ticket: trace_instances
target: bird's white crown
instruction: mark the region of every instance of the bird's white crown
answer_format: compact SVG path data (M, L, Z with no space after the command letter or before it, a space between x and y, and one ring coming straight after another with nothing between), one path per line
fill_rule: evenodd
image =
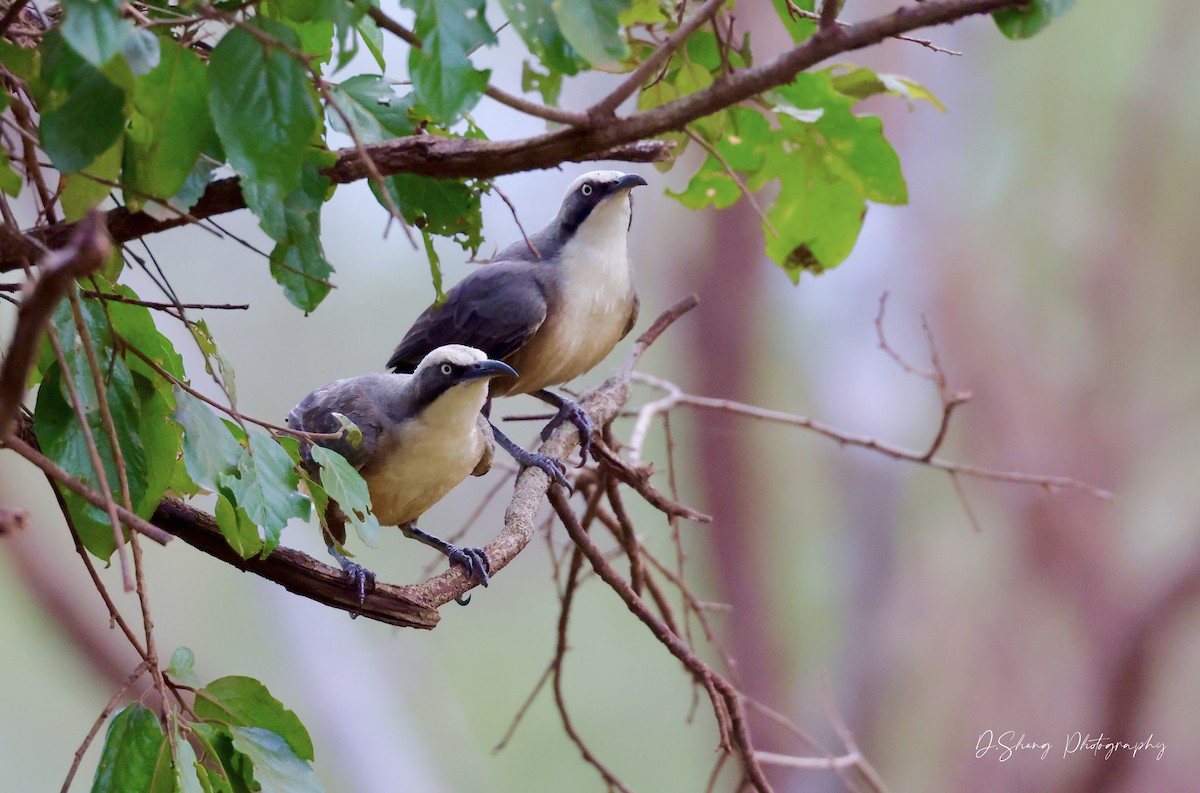
M445 363L464 366L480 362L487 359L486 353L476 348L458 344L451 344L435 348L424 357L418 367L417 372L431 367L435 367Z
M580 187L585 181L602 182L613 182L627 174L613 170L596 170L584 174L575 179L569 186L564 195L564 200Z

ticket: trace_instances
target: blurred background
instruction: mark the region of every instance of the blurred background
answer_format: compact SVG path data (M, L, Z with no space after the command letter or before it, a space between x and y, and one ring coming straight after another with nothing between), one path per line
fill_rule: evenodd
M789 716L834 753L841 749L825 709L826 689L867 756L894 791L1159 791L1192 789L1200 769L1200 365L1200 227L1195 218L1200 201L1200 6L1189 0L1090 0L1029 42L1009 43L983 18L923 33L961 58L895 40L847 59L919 80L949 107L947 114L892 98L863 108L882 115L909 182L910 206L871 208L854 254L835 271L795 286L764 258L757 217L743 205L722 213L689 213L662 192L686 184L690 157L669 175L636 165L652 185L637 192L632 237L644 326L673 300L695 290L703 300L645 356L641 370L676 381L687 391L811 416L847 431L923 450L942 417L936 389L901 370L879 347L874 322L882 292L891 293L886 323L891 344L918 366L929 361L920 317L927 316L952 387L975 394L956 414L942 455L984 467L1078 478L1117 493L1111 504L1077 492L963 479L967 509L944 473L840 447L811 433L718 414L672 414L683 502L715 515L712 525L684 525L689 577L698 596L733 608L712 614L748 693ZM435 632L394 629L323 608L176 543L146 550L159 649L193 648L202 680L236 673L258 677L309 726L317 750L316 770L327 791L598 791L603 784L567 739L545 691L505 749L492 751L553 654L558 606L546 544L540 537L467 608L447 607ZM236 373L240 409L276 421L306 392L335 378L377 370L432 294L426 265L360 183L340 188L324 212L325 245L338 289L308 318L287 304L261 257L192 228L147 239L184 301L251 303L251 311L205 313ZM95 717L135 662L85 576L43 479L11 454L0 454L0 502L30 509L31 526L0 543L0 791L56 790ZM612 593L592 579L579 592L564 670L565 695L578 730L608 766L639 791L703 791L715 757L716 732L705 699L691 723L693 692L686 674ZM528 230L549 221L567 184L589 165L500 178ZM362 558L387 581L416 581L433 555L395 532ZM507 472L465 484L423 519L424 529L449 535ZM1062 754L1072 735L1166 742L1166 753ZM766 3L738 8L763 60L787 45ZM533 135L542 125L484 100L474 117L493 138ZM1047 758L1028 750L1006 762L975 751L986 730L1053 744ZM480 54L501 87L518 88L522 47L507 29L500 48ZM486 256L519 236L507 206L485 196ZM841 790L833 773L772 769L779 791ZM763 720L753 723L759 748L808 756L816 752ZM665 520L626 498L649 545L671 554ZM466 538L484 545L500 528L507 484ZM583 109L614 77L569 84L562 105ZM289 525L283 543L322 554L315 526ZM251 218L244 212L218 220L233 232L267 246ZM441 248L449 284L473 267L455 247ZM665 447L657 427L645 452L665 488ZM629 350L628 341L577 387L597 385ZM852 0L847 19L871 17L896 3ZM122 609L137 611L112 568L102 573ZM100 750L96 740L72 789L87 790ZM496 407L502 417L541 409L512 399ZM127 280L148 300L154 289L132 271ZM531 443L535 429L517 424L516 438ZM205 379L195 355L188 360L197 383ZM557 526L548 541L569 542Z

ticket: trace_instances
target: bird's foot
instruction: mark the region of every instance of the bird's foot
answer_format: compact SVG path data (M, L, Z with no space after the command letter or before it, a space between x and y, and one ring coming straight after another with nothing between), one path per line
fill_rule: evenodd
M469 579L485 587L489 585L489 573L490 565L486 553L479 547L459 547L449 544L446 553L451 565L458 564L463 566ZM458 604L465 606L470 602L471 596L467 596L454 599Z
M543 441L548 440L553 431L567 420L574 425L578 430L580 442L581 467L586 464L591 447L595 426L589 414L578 403L564 399L557 413L541 431L541 437Z
M357 590L360 609L365 602L366 593L375 589L376 578L374 573L361 565L346 559L340 559L339 561L351 584ZM351 619L357 618L358 613L351 613Z
M514 458L522 468L533 466L541 469L547 474L552 483L556 483L564 487L568 492L572 491L571 485L565 476L566 468L565 464L560 460L538 452L531 452L524 449L520 449L513 454Z

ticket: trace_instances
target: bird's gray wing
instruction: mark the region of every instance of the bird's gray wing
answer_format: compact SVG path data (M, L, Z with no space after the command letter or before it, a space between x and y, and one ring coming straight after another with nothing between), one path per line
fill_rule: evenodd
M502 360L524 345L545 320L551 285L548 270L552 265L537 262L509 261L484 265L451 288L443 305L429 307L415 322L389 359L387 366L397 372L412 372L429 351L446 344L462 344L480 349L493 359Z
M333 414L339 413L345 416L361 430L362 440L356 445L347 437L317 439L312 442L339 453L356 469L362 468L378 450L381 437L391 422L383 408L387 404L386 389L398 387L393 375L373 375L340 380L313 391L289 412L286 423L289 428L315 433L341 433L343 426ZM311 473L316 467L312 464L309 442L301 442L301 458Z
M630 313L627 323L621 334L622 339L627 336L636 324L640 311L640 297L635 290L633 297Z
M481 412L476 419L476 428L485 441L480 458L472 472L472 476L482 476L490 471L494 455L495 445L493 429L488 419Z

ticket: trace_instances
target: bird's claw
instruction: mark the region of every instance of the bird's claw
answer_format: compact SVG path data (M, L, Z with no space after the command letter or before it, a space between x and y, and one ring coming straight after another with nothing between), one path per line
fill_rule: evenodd
M366 594L375 588L376 580L375 574L371 571L359 564L346 560L342 566L352 585L356 590L358 594L360 610L364 604ZM352 613L351 618L357 618L358 613Z
M451 564L459 564L463 566L469 579L485 587L489 585L489 574L490 564L486 554L482 549L475 547L458 547L450 544L447 555ZM470 595L463 597L455 598L457 604L465 606L470 602Z
M579 404L571 401L565 401L551 420L541 431L541 440L546 441L557 427L569 420L577 429L579 434L581 459L580 467L586 464L591 447L595 425L587 411L582 408Z
M520 455L516 457L518 463L523 467L536 467L545 472L552 482L560 485L570 493L573 489L565 474L566 470L565 464L560 460L538 452L530 452L522 449Z

